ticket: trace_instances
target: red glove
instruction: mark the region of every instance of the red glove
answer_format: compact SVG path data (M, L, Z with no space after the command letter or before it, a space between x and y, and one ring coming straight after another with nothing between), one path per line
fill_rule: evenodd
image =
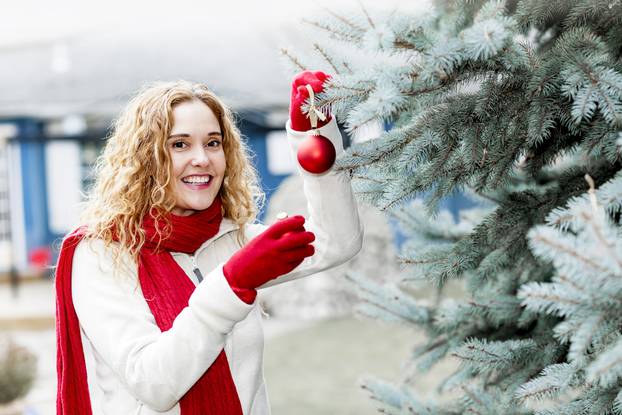
M314 254L314 248L310 243L315 240L315 234L305 231L304 226L305 218L299 215L278 221L252 240L232 256L223 267L223 272L229 284L240 299L251 304L256 298L256 288L273 279L292 271L306 258Z
M309 97L309 92L306 86L308 84L311 86L315 94L317 94L323 91L323 82L331 77L321 71L310 72L312 71L303 71L295 76L292 83L292 88L290 106L290 112L291 128L297 131L307 131L312 128L309 118L301 111L301 107ZM318 120L318 128L326 124L330 121L331 117L329 115L325 121Z

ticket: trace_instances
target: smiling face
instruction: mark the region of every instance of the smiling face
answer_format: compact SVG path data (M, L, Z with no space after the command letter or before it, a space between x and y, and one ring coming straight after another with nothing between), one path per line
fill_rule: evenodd
M209 207L217 196L224 179L226 160L222 142L223 138L221 129L218 120L212 110L202 101L195 99L177 104L173 109L173 125L165 146L170 156L172 169L171 179L175 202L172 213L181 216L187 216Z

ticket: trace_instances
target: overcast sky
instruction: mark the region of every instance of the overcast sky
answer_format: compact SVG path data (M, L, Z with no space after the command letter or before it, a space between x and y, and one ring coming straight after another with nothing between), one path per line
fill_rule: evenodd
M71 0L44 1L40 0L4 0L0 10L0 46L14 46L48 41L78 34L123 28L125 32L131 28L137 31L152 31L166 25L177 30L184 27L209 25L206 30L210 28L229 31L248 31L260 26L273 26L277 31L282 22L297 21L302 17L327 7L336 10L357 4L359 0L222 0L218 1L204 0L107 0L103 1ZM419 8L429 2L425 0L392 0L374 1L366 0L362 2L370 10L378 7L393 8L396 4L400 9Z
M0 6L0 91L0 116L34 114L50 116L81 112L115 112L140 85L147 81L183 79L206 82L220 94L224 94L231 105L241 107L286 106L290 80L279 58L279 47L293 47L296 53L312 45L314 33L308 25L301 25L302 17L326 16L323 7L346 16L352 13L360 14L359 0L224 0L220 1L176 0L108 0L104 1L72 0L15 0L8 4ZM362 0L370 13L427 8L428 0Z

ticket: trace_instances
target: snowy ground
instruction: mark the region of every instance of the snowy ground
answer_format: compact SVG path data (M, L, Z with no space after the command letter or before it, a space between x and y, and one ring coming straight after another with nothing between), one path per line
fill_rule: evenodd
M267 342L265 360L265 374L272 407L273 415L318 415L353 415L378 413L376 405L358 385L358 381L363 374L372 374L388 381L399 381L403 363L407 361L414 345L423 342L422 336L405 327L389 325L373 321L363 321L352 318L319 321L308 327L274 337ZM431 396L435 385L454 368L455 363L450 361L441 363L438 368L424 378L415 380L418 396Z

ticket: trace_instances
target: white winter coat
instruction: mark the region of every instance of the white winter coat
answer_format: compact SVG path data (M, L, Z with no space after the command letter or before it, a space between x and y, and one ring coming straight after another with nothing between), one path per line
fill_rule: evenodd
M75 309L80 323L93 415L121 415L180 414L178 401L209 367L224 347L244 414L262 415L271 413L263 375L263 352L264 342L260 308L257 303L247 305L233 293L223 275L222 266L239 248L236 237L237 226L225 217L217 234L202 245L192 256L181 253L172 253L175 260L197 286L189 300L189 305L177 317L171 329L165 332L160 331L137 283L136 267L128 256L124 260L128 265L121 275L113 276L111 254L100 240L82 241L75 250L72 272L72 292ZM307 276L342 263L354 256L361 248L363 232L348 175L331 171L321 175L311 175L299 168L304 180L304 192L308 200L309 214L305 227L316 234L315 253L290 273L268 283L263 287ZM339 155L343 150L341 136L334 120L321 129L321 133L332 141ZM288 139L293 155L305 134L292 130L287 123ZM255 224L246 228L249 240L266 228L263 224ZM193 262L200 270L205 279L199 284L193 272Z

